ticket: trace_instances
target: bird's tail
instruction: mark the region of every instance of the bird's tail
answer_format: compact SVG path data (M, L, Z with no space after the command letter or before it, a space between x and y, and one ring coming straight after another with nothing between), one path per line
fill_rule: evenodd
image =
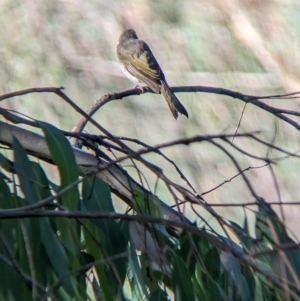
M170 89L168 85L165 81L161 81L161 92L164 97L166 100L173 115L176 120L178 116L178 112L184 115L188 118L188 113L185 108L181 103L177 97L175 95Z

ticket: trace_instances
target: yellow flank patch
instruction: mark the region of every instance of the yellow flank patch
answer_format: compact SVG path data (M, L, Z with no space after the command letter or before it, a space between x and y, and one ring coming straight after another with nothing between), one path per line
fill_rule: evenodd
M151 78L158 80L160 80L160 74L159 70L157 70L150 68L148 61L148 58L146 54L143 54L137 58L130 60L130 64Z

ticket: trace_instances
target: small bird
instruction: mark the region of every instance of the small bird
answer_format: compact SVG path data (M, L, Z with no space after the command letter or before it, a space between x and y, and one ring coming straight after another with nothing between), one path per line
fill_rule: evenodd
M126 29L121 35L119 39L119 43L117 46L117 55L121 64L122 70L124 73L130 80L138 85L145 84L155 93L160 93L164 96L175 119L178 117L178 112L184 115L188 118L188 114L186 110L179 100L171 90L166 81L163 73L150 48L144 41L138 39L136 32L132 29Z

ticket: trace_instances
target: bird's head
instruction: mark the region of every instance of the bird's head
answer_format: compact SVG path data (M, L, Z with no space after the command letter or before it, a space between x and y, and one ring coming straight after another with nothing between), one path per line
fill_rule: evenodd
M124 42L131 39L138 39L136 32L132 29L127 29L123 31L119 39L119 43Z

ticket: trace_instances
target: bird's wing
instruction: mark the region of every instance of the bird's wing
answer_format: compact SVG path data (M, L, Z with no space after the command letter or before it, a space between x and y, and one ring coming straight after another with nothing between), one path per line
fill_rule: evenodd
M123 49L122 54L122 59L124 66L128 72L137 78L148 86L156 93L160 93L161 86L160 80L164 80L164 75L157 62L148 45L144 42L140 40L135 40L134 43L127 44L125 49Z

